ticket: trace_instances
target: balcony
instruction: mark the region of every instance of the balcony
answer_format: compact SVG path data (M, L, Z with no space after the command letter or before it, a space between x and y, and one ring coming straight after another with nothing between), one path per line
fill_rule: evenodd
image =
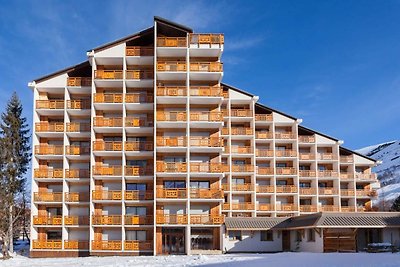
M257 205L257 210L260 211L273 211L274 209L274 205L273 205L269 203L260 203L258 204Z
M338 177L338 172L331 170L321 170L323 171L318 171L318 176L321 177Z
M178 96L182 97L187 96L187 87L185 86L157 86L157 90L156 92L157 96L165 96L178 97Z
M269 149L256 149L256 156L259 157L273 157L274 155L274 151Z
M37 133L41 133L45 132L50 133L63 133L64 131L64 123L62 122L51 123L45 122L38 122L40 123L35 123L35 132Z
M122 225L122 216L120 215L93 215L92 218L92 224L95 225Z
M94 127L122 127L123 123L123 118L119 117L120 118L112 118L98 117L94 117Z
M184 72L187 70L187 66L186 61L167 61L163 62L157 62L157 71L164 72Z
M273 139L273 133L268 131L256 131L255 133L256 139Z
M63 155L64 150L64 146L62 145L36 145L35 148L35 155L50 155L54 156Z
M337 188L329 187L325 188L321 188L321 186L318 190L319 195L337 195L338 193L338 192Z
M65 178L79 179L80 178L89 178L90 176L90 170L88 169L66 169L65 172Z
M190 115L190 121L193 122L222 122L223 120L222 112L218 112L212 111L214 112L191 112Z
M121 190L112 190L108 191L98 190L93 190L92 193L92 199L95 200L114 200L121 201L123 195Z
M133 240L128 240L124 241L124 250L127 251L140 251L149 250L153 250L153 242L151 241Z
M190 34L190 42L191 48L195 47L204 48L213 48L214 46L218 47L222 47L224 43L224 35L222 34L192 34L194 33Z
M306 170L299 170L299 176L302 177L316 177L316 171Z
M353 189L342 189L340 190L340 194L341 196L345 196L354 197L355 195L355 190Z
M187 198L187 189L185 188L171 188L167 189L163 188L157 188L156 191L157 198L170 199L183 199Z
M95 79L106 80L116 80L123 79L123 70L95 70Z
M182 111L176 112L168 112L158 111L156 117L157 121L166 122L182 122L187 120L186 112Z
M253 203L249 202L244 202L242 203L224 203L223 205L223 209L226 210L230 210L230 204L231 206L231 210L254 210L255 206Z
M122 241L106 240L108 241L92 241L92 250L108 250L115 251L122 250Z
M122 166L93 166L93 175L100 176L121 176L122 174Z
M171 162L157 161L157 172L164 173L182 173L187 172L187 164L184 162Z
M51 249L61 250L62 248L62 241L60 240L32 240L32 248L35 249Z
M39 216L35 215L34 217L33 215L33 225L38 225L57 226L61 226L62 224L62 216L49 216L51 217L45 216Z
M340 163L353 163L354 161L354 159L352 155L348 156L342 156L341 154L340 159Z
M277 167L276 170L276 174L279 175L296 175L297 171L295 168L291 167Z
M50 109L55 110L60 109L64 109L64 100L36 100L36 109Z
M94 96L94 103L122 103L123 101L123 94L121 93L113 93L115 94L109 93L95 93Z
M221 87L217 86L211 87L213 86L191 86L190 89L190 96L199 97L222 97L222 92L223 92Z
M203 225L220 225L224 223L224 216L222 215L200 214L202 215L190 215L190 224Z
M140 176L153 175L154 171L153 165L149 165L147 166L125 166L125 176Z
M188 222L188 215L184 214L157 214L156 221L157 224L169 224L176 225L187 224Z
M70 215L68 216L64 216L64 224L68 226L78 226L89 225L89 217L87 216L78 216Z
M338 212L339 210L339 206L335 205L321 205L319 209L321 213L322 212Z
M288 203L284 204L277 204L276 206L276 210L279 211L283 211L287 212L294 211L298 211L298 206L295 204L291 203Z
M66 123L66 128L67 132L90 132L91 125L89 124L91 123L85 123L73 122L71 123Z
M275 152L275 156L278 157L295 157L297 156L297 152L294 150L276 150Z
M296 186L292 185L277 185L276 188L276 193L296 193L298 192L298 188Z
M152 200L154 199L154 195L152 191L131 190L130 190L124 192L124 196L125 200L133 201L138 200Z
M315 189L317 188L311 187L300 187L299 190L300 195L316 195L317 190Z
M127 46L126 49L126 56L153 56L154 54L154 49L153 47L139 46Z
M336 155L335 155L331 153L318 153L318 159L321 160L335 160L337 159Z
M207 147L212 148L216 147L221 148L223 147L223 138L217 137L191 137L190 140L190 146L193 147Z
M122 141L93 141L93 150L96 151L122 151L122 147L123 145Z
M341 172L340 175L340 179L343 180L353 180L355 176L354 173L350 172Z
M146 80L150 80L154 79L154 73L152 69L150 70L127 70L126 73L126 79L129 80L140 80L144 79ZM150 83L145 84L147 85L146 87L150 85ZM129 86L132 84L128 84Z
M193 63L190 63L190 71L193 72L222 72L223 70L223 64L220 62L197 62Z
M250 183L246 183L244 184L231 184L231 191L247 191L247 192L255 190L252 188L254 188L252 184ZM228 191L229 191L229 184L222 184L222 186L223 190Z
M285 139L283 140L292 139L296 139L296 135L291 132L276 132L275 134L275 138L278 139Z
M312 153L299 153L299 160L315 160L315 155Z
M231 109L231 117L252 117L253 115L252 116L252 111L248 109Z
M88 241L74 240L64 240L64 249L67 250L88 250L89 248L89 243Z
M144 117L140 116L135 117L133 116L127 116L125 119L125 127L153 127L153 117L148 115L149 116ZM140 129L134 129L136 133ZM150 130L152 129L147 129ZM127 130L128 132L128 129Z
M274 193L275 191L274 186L272 185L257 185L256 188L256 192L259 193Z
M315 143L315 136L313 135L309 136L305 135L299 135L298 138L299 139L299 143Z
M377 177L376 173L360 173L356 172L355 174L355 178L359 180L368 180L366 181L376 180L377 178Z
M246 164L244 165L232 165L231 173L232 172L254 172L254 165Z
M274 169L270 167L263 167L259 166L257 169L257 174L260 175L273 175L274 173Z
M124 224L127 225L152 225L153 223L153 216L147 215L125 215L124 220Z
M190 165L190 172L193 173L209 173L207 174L216 173L222 173L226 171L227 171L227 166L221 163L203 162L191 162Z
M187 47L187 38L185 37L157 37L157 46L160 47Z
M86 100L87 99L83 100L67 100L67 109L80 110L85 109L89 109L91 108L91 104L90 100Z
M232 154L252 154L253 152L253 147L251 146L233 146L231 147L225 147L225 152L230 152Z
M63 178L63 169L49 169L45 168L45 169L40 168L34 170L34 178L46 178L44 179L51 178Z
M356 210L356 208L355 207L347 206L341 206L341 212L355 212Z
M67 86L70 87L90 87L92 84L92 78L90 77L68 77L67 80Z
M34 201L37 202L62 202L63 194L62 192L34 192Z
M126 141L124 146L124 150L127 151L153 151L154 147L153 146L153 141Z
M300 212L317 212L318 210L316 205L300 205Z
M82 203L83 202L87 202L89 201L89 197L87 193L80 192L82 193L76 192L67 192L64 194L65 200L65 202L78 202Z
M126 94L125 95L125 102L128 103L153 103L154 101L154 99L153 94L141 93L128 93Z
M253 131L252 128L232 127L231 130L231 134L234 135L245 135L250 136L248 135L253 135Z
M272 122L273 120L273 115L271 114L255 114L255 121L258 122Z
M90 147L88 146L70 145L71 146L66 146L66 155L73 155L77 156L88 155L90 154Z
M359 197L375 197L377 194L376 190L366 189L357 189L356 192L356 196Z
M190 197L193 199L222 199L224 198L224 194L223 190L219 189L215 189L197 188L190 188Z

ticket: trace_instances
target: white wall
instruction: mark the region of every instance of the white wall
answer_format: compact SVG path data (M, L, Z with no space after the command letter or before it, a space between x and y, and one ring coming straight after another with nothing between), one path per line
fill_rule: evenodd
M242 231L242 240L232 240L234 241L229 240L229 236L228 233L223 234L223 251L232 252L273 252L282 251L282 244L281 235L278 236L278 232L273 230L273 241L261 241L260 235L260 231Z
M302 242L297 242L297 235L295 230L291 231L290 233L291 247L291 251L308 252L315 252L319 253L323 252L323 232L321 229L321 235L318 234L313 228L313 231L315 231L315 240L314 242L310 241L309 243L308 238L309 233L307 229L304 229L303 232Z

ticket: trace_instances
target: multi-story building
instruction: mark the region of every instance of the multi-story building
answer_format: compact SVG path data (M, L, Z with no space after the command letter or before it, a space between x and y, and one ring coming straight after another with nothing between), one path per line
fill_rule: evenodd
M88 61L35 80L30 85L34 93L34 110L31 256L51 256L141 254L169 254L190 253L200 250L223 250L224 222L225 217L280 217L321 212L350 212L371 210L371 198L375 193L376 175L370 172L376 161L342 147L341 141L300 125L301 120L260 104L257 96L222 83L223 69L221 57L224 47L224 36L220 34L197 34L187 27L156 17L152 27L138 33L88 51Z

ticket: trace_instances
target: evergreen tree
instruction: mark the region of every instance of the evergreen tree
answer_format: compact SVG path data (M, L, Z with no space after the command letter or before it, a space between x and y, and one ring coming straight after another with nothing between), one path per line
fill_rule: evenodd
M400 211L400 194L394 201L391 207L391 211Z
M14 210L15 202L22 196L25 189L26 178L25 175L28 169L31 156L30 151L30 142L29 129L25 119L22 115L23 107L15 91L7 104L5 112L1 113L0 132L0 237L2 241L2 248L3 258L9 258L9 251L13 252L13 226L19 218L21 213Z

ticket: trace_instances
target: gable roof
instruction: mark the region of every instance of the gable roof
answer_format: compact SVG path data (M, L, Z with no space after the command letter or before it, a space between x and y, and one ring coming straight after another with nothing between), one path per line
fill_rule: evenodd
M154 16L154 21L162 23L178 29L181 30L191 33L193 33L193 29L190 28L184 25L174 22L158 16Z
M37 83L41 82L48 79L52 78L61 74L67 73L78 69L87 65L90 65L89 61L85 61L77 64L60 70L44 76L34 79L33 81Z
M229 230L267 230L272 228L286 220L288 218L280 217L229 217L225 218L225 225L228 231Z

